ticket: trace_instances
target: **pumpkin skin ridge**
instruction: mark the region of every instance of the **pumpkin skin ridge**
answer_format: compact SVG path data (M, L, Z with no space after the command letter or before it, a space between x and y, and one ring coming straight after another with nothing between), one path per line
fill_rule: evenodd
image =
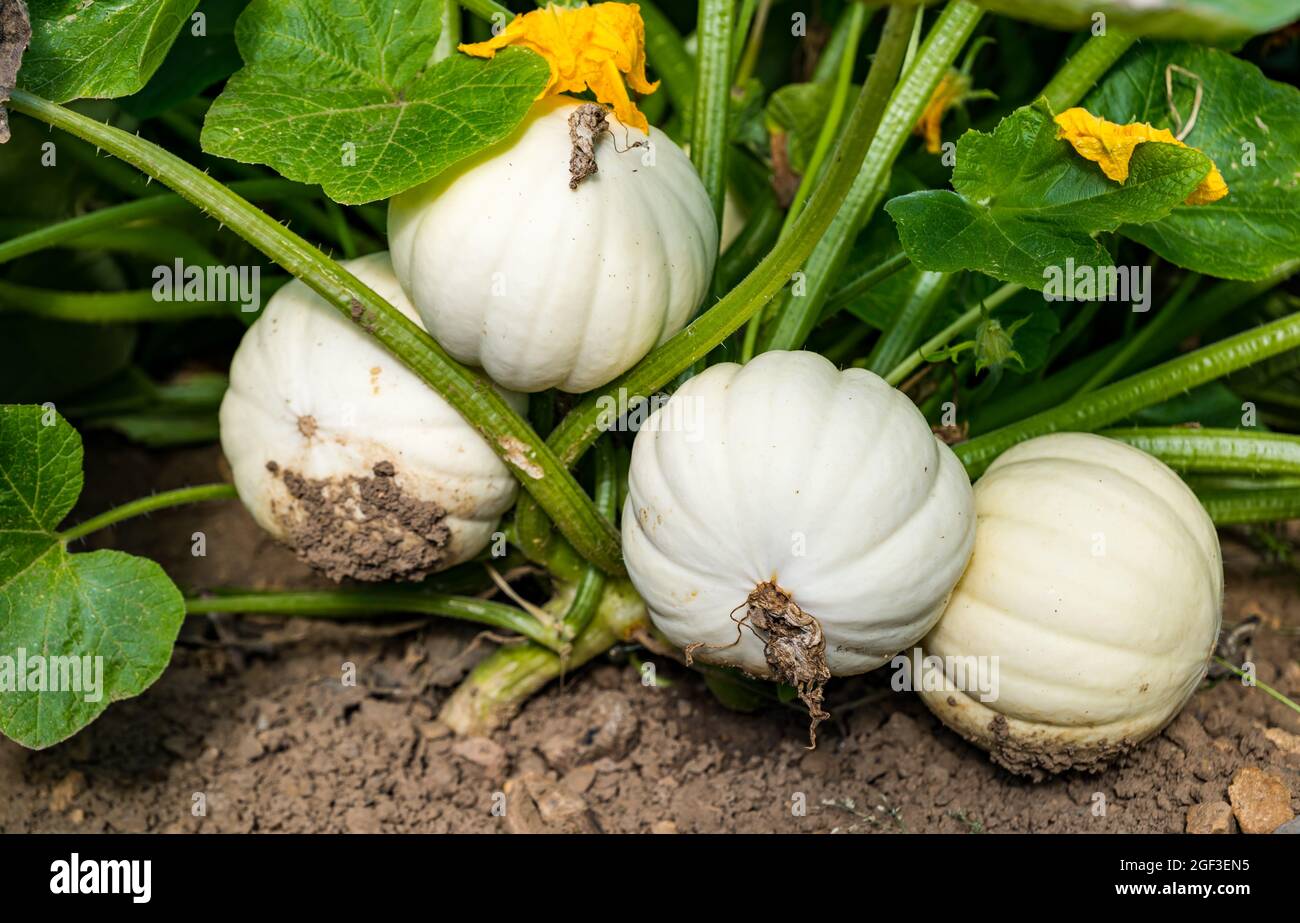
M980 527L972 559L940 621L920 645L926 656L999 658L998 698L983 704L943 679L941 691L918 689L925 704L948 726L986 751L1004 768L1036 778L1071 768L1094 771L1159 733L1187 704L1203 680L1221 623L1222 560L1213 526L1188 487L1162 463L1121 443L1088 434L1056 434L1021 444L1005 465L992 465L974 492ZM1120 529L1121 546L1092 556L1085 575L1067 584L1063 575L1083 573L1066 566L1086 539L1069 531L1071 514L1082 528ZM1127 491L1120 499L1091 495L1099 472ZM1060 598L1055 610L1041 608L1042 587ZM1040 567L1054 559L1061 562L1050 585ZM1002 519L1021 531L990 531L991 522ZM1105 623L1089 617L1099 606L1107 608ZM1028 545L1030 558L1017 557L1015 549ZM1125 523L1143 526L1140 532L1128 531Z
M685 434L657 431L653 415L636 439L624 518L625 560L657 626L680 648L696 642L725 645L737 638L732 614L762 582L773 581L822 626L831 673L841 676L874 669L903 647L918 641L942 612L949 592L964 568L974 536L969 482L954 455L949 465L912 463L922 482L900 501L895 492L863 488L863 498L877 496L900 507L878 506L889 537L909 526L919 534L948 535L943 545L924 554L925 563L950 572L950 582L919 602L903 574L887 574L885 580L836 580L833 566L811 552L805 557L782 550L784 509L799 509L804 499L796 487L822 476L795 463L814 442L804 438L833 419L829 413L806 413L807 401L842 385L853 399L837 402L839 428L854 417L882 428L880 437L825 443L841 449L848 445L855 454L839 465L842 472L869 464L883 485L893 442L888 435L899 427L915 429L908 439L940 457L948 449L936 440L919 414L903 416L892 403L895 390L838 370L819 355L805 353L765 353L743 368L724 362L691 379L657 414L669 414L674 399L718 400L708 411L706 449L694 448ZM768 520L775 532L766 546L753 533L762 527L737 523L752 512L730 504L730 491L765 502L754 487L770 476L789 477L790 495L769 488L767 496L784 498ZM761 676L770 675L758 640L744 635L736 648L698 656ZM863 554L857 526L866 512L829 508L839 518L829 546L809 533L808 548L851 546L846 555ZM873 559L858 566L860 575L893 569L915 540L900 539L895 550L888 541L865 545ZM810 390L797 388L774 404L782 375L807 375ZM727 477L727 459L762 448L740 476ZM746 425L756 419L771 423L761 433ZM678 474L695 471L695 481L685 484ZM742 414L731 405L738 400L751 406ZM888 613L888 621L872 618L872 610ZM873 601L871 586L886 594ZM694 536L684 547L678 544L684 534ZM806 507L800 516L812 526ZM820 581L831 586L808 589Z
M1033 465L1038 463L1051 464L1084 465L1094 465L1104 468L1114 475L1156 497L1169 512L1183 530L1190 541L1199 547L1201 543L1191 526L1180 512L1162 496L1156 493L1147 485L1133 476L1131 472L1114 465L1088 462L1057 456L1046 456L1039 458L1022 460L1014 459L999 468L999 470L1006 470L1018 465Z
M454 172L391 199L388 224L398 276L435 338L460 361L484 368L495 381L519 391L538 391L552 386L578 394L607 384L683 326L707 292L717 254L717 228L703 186L684 154L656 127L648 135L656 147L656 165L632 173L634 150L618 154L610 137L596 146L599 170L573 190L568 189L568 114L581 103L562 95L537 102L516 133ZM539 261L561 266L565 285L548 287L550 311L533 304ZM489 273L509 270L504 294L485 295ZM502 224L527 237L529 247L505 247ZM460 238L447 235L444 224L469 223ZM643 280L667 277L679 284L651 289ZM601 295L594 284L610 270L616 276ZM700 225L707 227L711 242L695 240ZM649 241L657 235L665 244L662 256ZM480 256L467 261L459 251L476 251ZM642 139L640 131L629 128L629 139ZM564 188L546 186L546 176ZM529 335L529 320L539 322Z
M231 364L230 384L219 411L221 443L243 504L261 527L279 541L289 543L291 533L287 518L297 506L282 478L266 469L267 461L310 480L369 478L379 461L392 463L394 483L405 498L436 503L446 512L442 521L450 531L438 570L455 565L485 547L501 514L512 504L518 488L513 477L479 435L443 399L368 336L296 279L272 296L263 313L246 332ZM342 264L409 318L419 320L401 292L385 252L346 261ZM338 426L332 416L341 401L354 404L356 423ZM298 425L304 414L317 420L310 437ZM509 403L521 410L525 402L519 395L504 394ZM346 365L360 370L356 376L337 374ZM483 469L466 477L466 467ZM375 386L371 373L380 368Z

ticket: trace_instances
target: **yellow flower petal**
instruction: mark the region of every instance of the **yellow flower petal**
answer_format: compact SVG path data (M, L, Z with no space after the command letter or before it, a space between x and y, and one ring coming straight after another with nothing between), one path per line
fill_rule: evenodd
M1188 147L1166 129L1158 129L1146 123L1116 124L1094 115L1077 106L1055 116L1058 127L1058 139L1066 139L1079 155L1098 164L1109 179L1122 183L1128 178L1130 160L1137 145L1147 142L1156 142ZM1226 196L1229 190L1217 166L1212 166L1211 170L1186 199L1184 204L1191 205L1209 204Z
M619 121L648 133L648 122L629 97L628 87L641 94L653 93L658 87L658 82L650 83L645 73L644 26L638 5L609 2L575 8L549 6L516 17L502 32L486 42L460 45L459 50L472 56L492 58L499 49L510 45L531 50L546 58L550 71L548 83L538 97L590 89L599 101L612 106Z
M943 77L932 95L914 129L913 133L925 139L927 153L938 154L941 149L941 123L948 110L963 100L970 87L970 79L950 69Z

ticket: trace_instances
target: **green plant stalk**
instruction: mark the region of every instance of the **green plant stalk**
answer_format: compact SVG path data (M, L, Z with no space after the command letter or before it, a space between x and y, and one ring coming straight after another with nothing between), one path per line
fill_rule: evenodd
M1092 431L1128 417L1138 410L1282 352L1300 347L1300 314L1293 314L1241 333L1161 364L1151 369L1066 402L1061 405L953 447L972 478L977 478L1000 453L1024 440L1056 431Z
M232 485L222 483L188 487L162 492L121 505L59 532L57 537L65 544L127 519L163 509L194 503L214 500L237 499L237 493Z
M1253 685L1273 698L1295 711L1300 712L1300 705L1269 685L1255 678ZM1245 678L1246 673L1226 659L1216 655L1212 657L1213 661L1229 670L1240 678Z
M1252 491L1235 490L1198 492L1198 498L1216 526L1239 525L1281 521L1300 518L1300 488L1266 488Z
M777 239L783 219L782 211L771 194L763 196L755 208L747 217L746 223L720 258L716 274L719 287L727 291L747 275L770 249Z
M507 23L511 21L515 15L512 11L494 0L458 0L460 6L485 21L490 23L494 22L494 17L504 17L500 21Z
M651 2L638 2L646 31L646 57L657 74L674 107L681 116L683 127L688 138L691 134L692 114L696 91L696 78L694 61L686 49L682 37L670 20Z
M547 442L565 465L573 465L601 433L603 406L609 401L651 395L712 350L756 312L786 283L792 273L797 270L834 217L843 193L851 185L872 138L885 103L883 94L876 96L870 77L861 93L834 154L824 182L787 239L779 243L750 274L716 304L661 347L651 352L641 363L597 393L591 393L565 417ZM908 33L915 9L894 6L873 69L896 67L902 56L897 32Z
M921 345L884 376L885 380L892 385L897 386L925 361L926 356L934 355L961 334L977 325L985 311L992 312L1002 306L1024 287L1014 283L1006 283L979 303L967 308L961 316Z
M748 37L742 54L734 67L734 85L743 86L753 75L757 64L772 0L759 0L758 7L748 31Z
M696 61L697 75L691 135L691 158L712 204L717 228L721 227L726 186L727 138L727 122L731 84L731 41L733 30L734 0L699 0L697 31L698 49Z
M559 651L560 644L548 628L520 609L488 600L400 587L376 587L372 588L315 591L253 591L194 597L185 599L187 613L193 615L224 612L241 613L267 613L300 617L328 617L371 616L381 613L403 613L440 616L474 622L490 627L514 632L553 651Z
M851 7L848 21L844 26L849 32L838 71L830 106L799 184L787 210L780 234L785 235L793 225L818 179L824 160L832 145L839 129L851 87L858 46L869 15L864 4L855 2Z
M1108 25L1104 34L1091 37L1079 50L1056 74L1044 89L1041 95L1046 98L1053 111L1058 113L1077 104L1097 83L1099 79L1135 42L1137 37Z
M877 341L867 359L865 368L882 376L890 372L907 357L908 352L923 333L948 290L954 276L948 273L932 272L921 272L918 277L916 284L895 320Z
M116 229L139 220L167 217L184 213L193 207L190 202L171 192L127 203L102 208L37 229L0 243L0 264L41 250L64 245L69 241L98 231ZM269 179L242 181L230 184L231 191L251 201L263 201L291 197L306 197L318 195L319 190L286 180Z
M10 107L93 143L162 182L230 228L315 291L333 307L372 335L390 352L446 399L488 442L583 557L612 574L622 573L619 537L558 458L483 377L454 361L426 332L316 248L200 170L151 143L20 90L13 91Z
M1154 318L1142 327L1135 335L1125 338L1121 347L1085 383L1079 390L1078 395L1086 394L1107 383L1115 375L1121 373L1144 348L1163 330L1167 327L1195 288L1200 279L1199 274L1189 273L1181 282L1168 301Z
M824 321L846 307L875 286L910 265L910 261L905 252L900 252L887 258L883 261L847 278L845 282L829 296L820 320Z
M598 568L588 565L576 589L573 600L563 618L564 634L566 641L580 636L595 615L605 584L605 578ZM596 463L596 480L594 499L597 507L611 522L615 521L619 482L618 472L612 443L607 439L597 442L595 447Z
M616 643L627 640L648 624L644 604L628 581L619 579L608 581L592 622L576 640L568 656L562 657L540 646L526 645L499 649L477 666L444 704L439 718L456 733L467 736L481 736L506 723L526 699L566 671L578 667L606 651Z
M1186 474L1234 474L1258 477L1275 476L1300 476L1300 436L1249 430L1177 427L1134 427L1102 430L1099 434L1131 445L1158 458L1178 472Z
M12 283L0 280L0 304L9 310L35 315L49 319L95 323L154 321L179 321L202 317L221 316L239 308L234 302L195 301L158 301L149 289L115 292L73 292L44 289Z
M751 28L759 0L740 0L739 10L736 17L732 42L732 71L737 79L740 75L739 68L743 54L748 45L748 41L751 36ZM734 80L738 84L742 81Z
M172 264L176 258L187 264L202 266L216 265L219 261L210 250L180 229L149 224L142 224L83 233L63 243L66 248L80 250L96 250L140 256L156 264ZM27 222L1 222L0 233L8 232L10 226L22 225L15 233L26 234L31 227Z
M884 196L890 171L938 84L978 24L983 11L968 0L951 0L931 29L913 66L894 90L864 162L834 218L802 268L807 288L803 296L784 296L775 307L774 320L762 349L796 349L803 345L820 316L822 308L847 259L852 242ZM894 38L888 50L901 58L907 46L912 20L908 18L908 35ZM874 63L862 92L879 92L881 82ZM893 84L899 64L891 60L889 84ZM823 193L819 188L814 204Z

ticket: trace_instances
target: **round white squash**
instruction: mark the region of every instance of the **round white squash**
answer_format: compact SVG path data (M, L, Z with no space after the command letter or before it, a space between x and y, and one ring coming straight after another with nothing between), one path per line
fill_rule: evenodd
M296 279L276 292L244 337L231 363L229 388L220 409L221 443L241 499L262 528L295 549L300 558L336 579L417 579L473 557L488 543L498 518L516 498L516 481L478 433L448 403L359 328ZM388 253L377 253L341 264L413 320L419 320L393 274ZM521 410L526 399L506 395Z
M531 393L553 387L576 394L601 386L631 367L655 346L682 328L702 301L710 283L718 248L718 231L707 194L687 156L662 132L652 127L648 148L644 133L609 120L609 129L595 136L597 171L570 189L570 117L582 104L563 95L540 101L512 136L425 184L390 200L389 235L395 269L431 334L458 360L481 367L502 386Z
M649 418L635 438L622 529L626 565L635 587L645 599L654 624L668 639L702 660L739 667L753 676L782 679L800 689L815 719L819 717L821 688L828 676L867 672L920 639L935 622L968 560L974 540L973 500L968 477L950 449L933 436L923 416L906 396L861 368L842 371L815 352L765 352L746 365L718 364L691 379Z
M974 555L940 622L922 643L926 654L946 658L985 658L988 676L996 663L995 693L958 690L950 674L920 691L926 703L945 723L987 751L1002 767L1035 777L1072 768L1095 770L1160 731L1181 709L1202 680L1220 628L1223 575L1217 531L1190 489L1162 462L1132 447L1093 434L1063 433L1036 438L1014 447L998 458L975 486L977 529Z

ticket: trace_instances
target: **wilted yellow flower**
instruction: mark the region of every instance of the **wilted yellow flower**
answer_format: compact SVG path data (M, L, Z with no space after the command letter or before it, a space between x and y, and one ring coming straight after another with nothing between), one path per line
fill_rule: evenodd
M914 129L913 133L924 138L927 152L937 155L941 149L941 123L948 110L968 97L971 84L969 77L954 70L948 70L944 75L931 97Z
M593 91L599 101L611 105L620 121L648 132L648 122L629 97L622 75L626 75L628 86L638 93L647 94L657 90L658 82L650 83L645 73L644 24L637 5L609 2L574 8L550 6L515 17L502 32L486 42L460 45L459 50L473 56L491 58L501 48L512 45L532 50L546 59L550 69L549 81L538 98L569 92Z
M1116 124L1091 114L1086 109L1074 107L1054 117L1058 127L1058 139L1066 139L1079 155L1098 164L1108 178L1123 183L1128 177L1130 160L1137 145L1147 142L1165 143L1188 147L1166 129L1158 129L1146 123ZM1217 167L1212 165L1212 169L1186 199L1184 204L1193 205L1208 204L1226 196L1229 190L1223 177Z

